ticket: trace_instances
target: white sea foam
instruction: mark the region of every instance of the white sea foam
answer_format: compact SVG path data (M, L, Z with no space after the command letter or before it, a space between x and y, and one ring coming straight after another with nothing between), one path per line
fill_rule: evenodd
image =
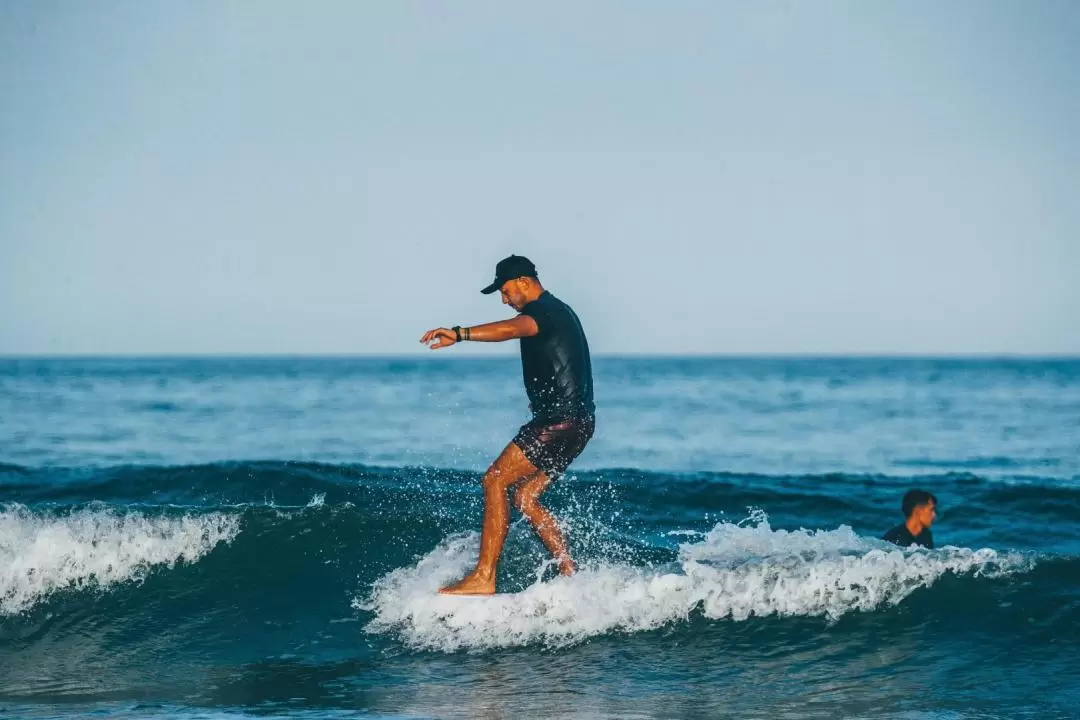
M865 611L899 603L917 588L929 586L946 573L995 576L1031 569L1032 559L1016 553L950 547L932 551L904 550L858 537L847 525L831 531L772 530L763 514L739 524L720 523L697 540L680 545L678 564L663 568L598 563L581 569L575 576L536 583L518 593L479 598L437 595L438 588L462 576L475 562L479 536L474 533L447 538L414 565L397 569L376 581L367 597L355 599L353 606L375 612L367 631L396 634L411 647L447 651L494 648L538 643L550 646L570 645L603 633L645 631L684 620L697 611L709 618L744 620L753 616L820 616L833 620L851 611Z
M171 567L178 562L196 562L221 542L230 542L239 532L239 516L219 513L178 517L150 516L135 511L119 513L105 507L89 507L70 514L38 513L14 503L0 512L0 616L23 612L51 593L64 588L105 587L121 582L141 579L151 567L161 565Z

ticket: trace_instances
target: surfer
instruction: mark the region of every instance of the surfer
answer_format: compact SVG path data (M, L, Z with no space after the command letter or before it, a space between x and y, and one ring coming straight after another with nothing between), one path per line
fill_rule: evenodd
M902 511L906 518L905 522L889 530L882 538L887 541L903 547L918 545L931 549L934 547L932 534L930 528L936 516L936 499L934 495L924 490L913 489L904 494L902 501Z
M458 582L439 590L447 594L491 594L495 592L495 570L508 529L508 490L514 486L514 505L521 511L558 563L560 574L571 575L576 570L555 517L538 500L552 481L558 478L582 451L594 432L595 412L590 354L585 334L576 312L541 286L534 264L523 256L512 255L497 263L494 281L480 292L489 294L500 291L502 302L520 313L513 318L470 327L435 328L425 333L420 340L434 350L465 341L496 342L519 339L524 383L533 418L524 424L483 476L484 512L479 558L475 569Z

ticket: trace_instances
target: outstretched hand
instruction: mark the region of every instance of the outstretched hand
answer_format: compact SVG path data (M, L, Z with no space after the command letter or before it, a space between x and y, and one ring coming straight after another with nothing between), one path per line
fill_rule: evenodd
M438 328L427 331L422 337L420 342L429 345L429 349L436 350L456 344L456 337L454 331L446 328Z

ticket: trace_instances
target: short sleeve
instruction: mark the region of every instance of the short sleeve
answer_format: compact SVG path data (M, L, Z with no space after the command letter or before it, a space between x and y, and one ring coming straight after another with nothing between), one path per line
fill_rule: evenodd
M543 335L549 329L550 323L548 310L541 302L530 302L522 310L522 314L532 317L536 323L538 328L538 335Z

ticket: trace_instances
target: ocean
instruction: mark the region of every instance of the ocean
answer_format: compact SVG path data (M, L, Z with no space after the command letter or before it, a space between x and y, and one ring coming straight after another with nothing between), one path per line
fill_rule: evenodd
M395 358L0 358L0 713L14 717L584 718L1080 718L1080 359L594 357L597 421L593 442L543 498L563 523L580 573L560 578L536 537L515 512L498 572L500 595L489 598L443 598L434 590L464 573L476 559L482 505L480 475L528 416L517 356L461 357L449 352ZM937 495L936 549L899 549L878 539L901 519L900 497L915 486Z

